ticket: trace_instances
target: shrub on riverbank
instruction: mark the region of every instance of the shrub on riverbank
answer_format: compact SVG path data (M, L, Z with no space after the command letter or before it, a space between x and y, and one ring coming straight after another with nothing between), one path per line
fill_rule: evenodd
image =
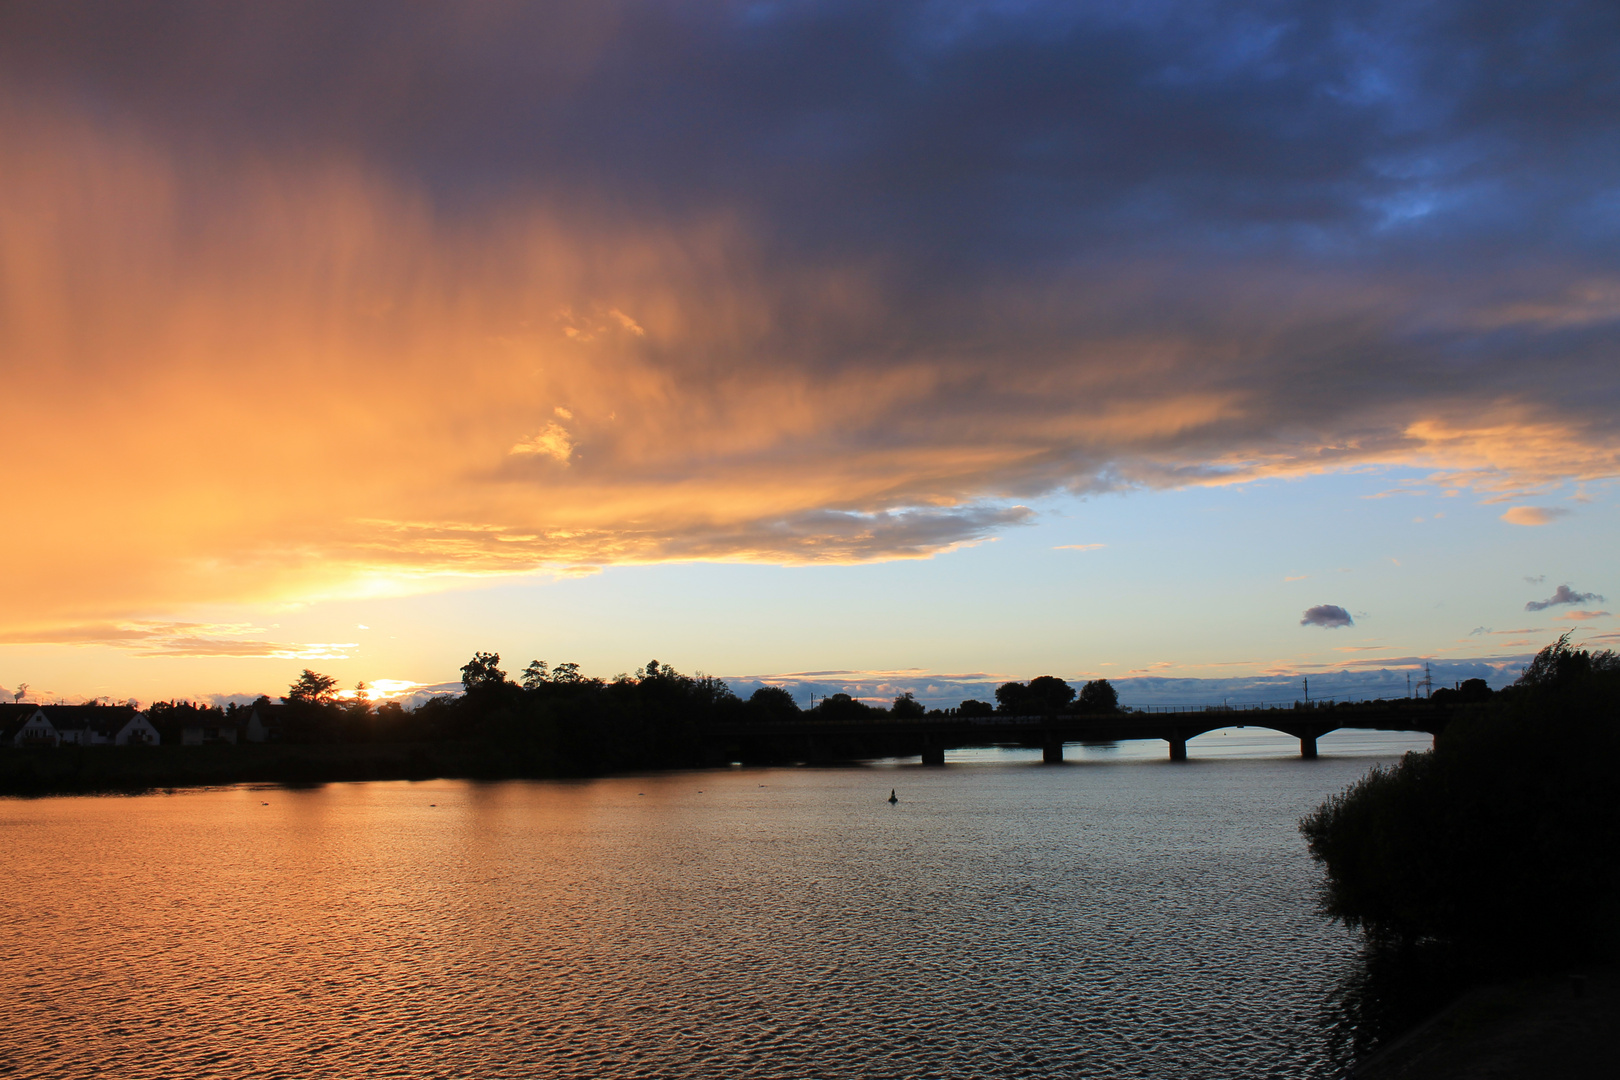
M1301 820L1311 855L1325 866L1322 909L1380 946L1446 943L1471 962L1487 968L1543 966L1614 953L1620 863L1613 846L1620 824L1614 777L1620 743L1620 659L1610 652L1590 653L1570 647L1567 635L1538 655L1515 686L1491 703L1454 719L1429 752L1409 754L1393 767L1378 768Z

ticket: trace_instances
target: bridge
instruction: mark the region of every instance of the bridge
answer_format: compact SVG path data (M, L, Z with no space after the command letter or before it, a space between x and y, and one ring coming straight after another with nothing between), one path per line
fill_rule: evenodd
M1350 729L1440 733L1451 719L1454 707L1406 700L1312 707L1235 709L1214 707L1168 711L1085 715L894 718L887 716L840 719L804 718L784 721L719 725L710 733L734 754L733 760L821 760L920 755L923 765L943 765L946 749L1014 745L1042 748L1044 762L1061 763L1065 743L1106 743L1145 739L1164 740L1171 761L1187 760L1187 741L1207 732L1234 727L1265 728L1299 739L1301 758L1316 758L1318 738L1335 730Z

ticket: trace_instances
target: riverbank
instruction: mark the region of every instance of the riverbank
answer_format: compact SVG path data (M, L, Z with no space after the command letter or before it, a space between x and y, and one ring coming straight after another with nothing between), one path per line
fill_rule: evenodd
M268 744L138 747L69 747L0 750L0 796L31 796L105 793L249 783L299 784L370 780L480 779L528 776L523 763L486 744L469 742L437 742L429 743Z
M1352 1070L1352 1080L1520 1080L1609 1078L1620 1074L1620 1046L1614 1039L1615 1018L1620 1015L1620 972L1602 968L1569 976L1547 976L1474 988L1426 1022Z

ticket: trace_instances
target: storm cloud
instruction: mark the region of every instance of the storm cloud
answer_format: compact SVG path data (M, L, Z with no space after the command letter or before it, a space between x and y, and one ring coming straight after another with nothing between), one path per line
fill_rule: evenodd
M1526 498L1558 482L1620 475L1616 168L1620 168L1620 11L1612 3L1407 5L580 2L405 4L305 2L268 5L173 3L10 5L0 9L0 356L11 408L50 441L9 439L0 457L17 504L53 506L0 544L0 577L16 609L78 625L176 603L331 596L463 576L677 559L807 562L924 557L1028 520L1021 503L1044 494L1217 484L1377 464L1424 467L1447 489Z
M1311 607L1304 611L1300 626L1316 626L1326 628L1335 628L1353 626L1353 619L1346 609L1337 605L1325 604Z
M1545 600L1526 602L1525 611L1541 611L1556 606L1581 604L1595 601L1601 602L1606 598L1594 593L1583 593L1572 590L1568 585L1559 585L1552 596Z

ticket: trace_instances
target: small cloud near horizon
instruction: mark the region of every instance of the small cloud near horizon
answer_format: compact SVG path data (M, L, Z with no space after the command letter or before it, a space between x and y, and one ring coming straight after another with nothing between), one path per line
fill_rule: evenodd
M1526 506L1517 506L1509 509L1501 516L1501 520L1512 524L1524 526L1542 526L1550 524L1554 521L1571 515L1572 511L1565 508Z
M1317 626L1325 628L1333 628L1353 626L1354 622L1349 612L1341 606L1329 604L1312 606L1304 612L1300 622L1300 626Z
M1583 622L1606 617L1610 617L1611 613L1607 611L1595 611L1579 610L1565 613L1554 617L1555 621Z
M1066 550L1089 551L1104 548L1107 544L1099 543L1093 543L1089 544L1081 544L1059 545L1054 547L1053 550Z
M1573 590L1567 585L1559 585L1552 596L1543 601L1532 601L1526 603L1524 611L1541 611L1554 606L1583 604L1594 601L1601 602L1606 598L1594 593L1581 593Z

